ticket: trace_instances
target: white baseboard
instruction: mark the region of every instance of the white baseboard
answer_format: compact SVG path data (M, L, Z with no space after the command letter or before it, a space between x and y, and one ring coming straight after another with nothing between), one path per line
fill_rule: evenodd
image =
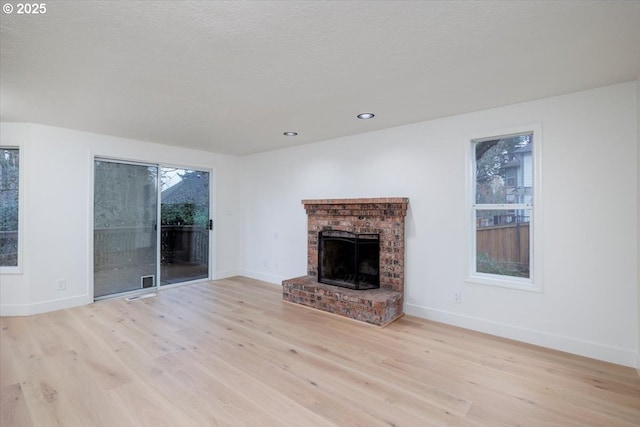
M71 297L34 303L32 304L6 305L0 305L0 316L26 316L44 313L89 304L93 302L89 295L80 295Z
M26 316L30 315L30 309L31 305L25 304L18 304L8 305L0 304L0 317L22 316Z
M621 348L614 347L564 336L555 335L540 331L528 329L484 319L407 303L405 303L405 313L410 315L493 335L583 356L617 364L630 367L636 367L636 360L639 356L636 352Z
M89 295L79 295L81 296L76 296L54 300L47 301L31 304L30 315L39 314L52 311L80 306L89 304L93 302Z
M284 277L270 274L257 271L249 270L242 270L241 275L247 277L254 279L263 281L279 285L281 285L282 281L290 277Z
M224 270L226 271L221 271L217 272L213 280L223 279L232 277L242 275L242 274L241 270Z

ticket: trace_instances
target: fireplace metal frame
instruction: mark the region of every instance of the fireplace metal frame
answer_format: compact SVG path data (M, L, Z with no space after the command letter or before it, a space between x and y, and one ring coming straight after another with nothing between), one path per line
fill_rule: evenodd
M363 290L376 289L380 288L380 235L377 233L354 233L342 230L326 230L318 232L318 282L356 290ZM354 282L328 279L324 277L322 271L323 241L323 235L333 234L330 237L340 240L345 240L354 244L354 263L353 267L354 275ZM371 241L376 240L378 247L377 246L378 257L376 267L378 271L375 279L375 283L361 283L359 270L360 254L360 247L359 243L362 241Z

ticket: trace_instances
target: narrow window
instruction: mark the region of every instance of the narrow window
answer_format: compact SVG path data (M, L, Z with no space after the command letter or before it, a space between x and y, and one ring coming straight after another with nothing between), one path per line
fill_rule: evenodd
M532 283L532 230L534 202L533 150L534 132L520 133L472 140L474 180L472 187L473 191L472 213L474 224L471 276L489 279L508 280L519 284Z
M19 235L18 231L19 217L19 150L16 148L0 148L0 267L18 267L18 253Z

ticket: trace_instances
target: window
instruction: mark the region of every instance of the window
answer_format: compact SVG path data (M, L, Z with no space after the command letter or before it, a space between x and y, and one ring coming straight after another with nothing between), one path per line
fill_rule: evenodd
M0 148L0 267L18 267L19 225L19 151L17 148Z
M535 152L534 130L527 131L471 140L472 177L471 182L471 243L470 281L480 283L533 288L533 221L535 180L534 171Z

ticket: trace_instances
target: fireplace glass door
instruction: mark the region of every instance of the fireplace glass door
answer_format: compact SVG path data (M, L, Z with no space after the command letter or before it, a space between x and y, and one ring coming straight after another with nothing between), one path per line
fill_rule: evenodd
M359 290L379 288L379 234L356 234L344 231L328 230L319 233L318 268L318 282Z

